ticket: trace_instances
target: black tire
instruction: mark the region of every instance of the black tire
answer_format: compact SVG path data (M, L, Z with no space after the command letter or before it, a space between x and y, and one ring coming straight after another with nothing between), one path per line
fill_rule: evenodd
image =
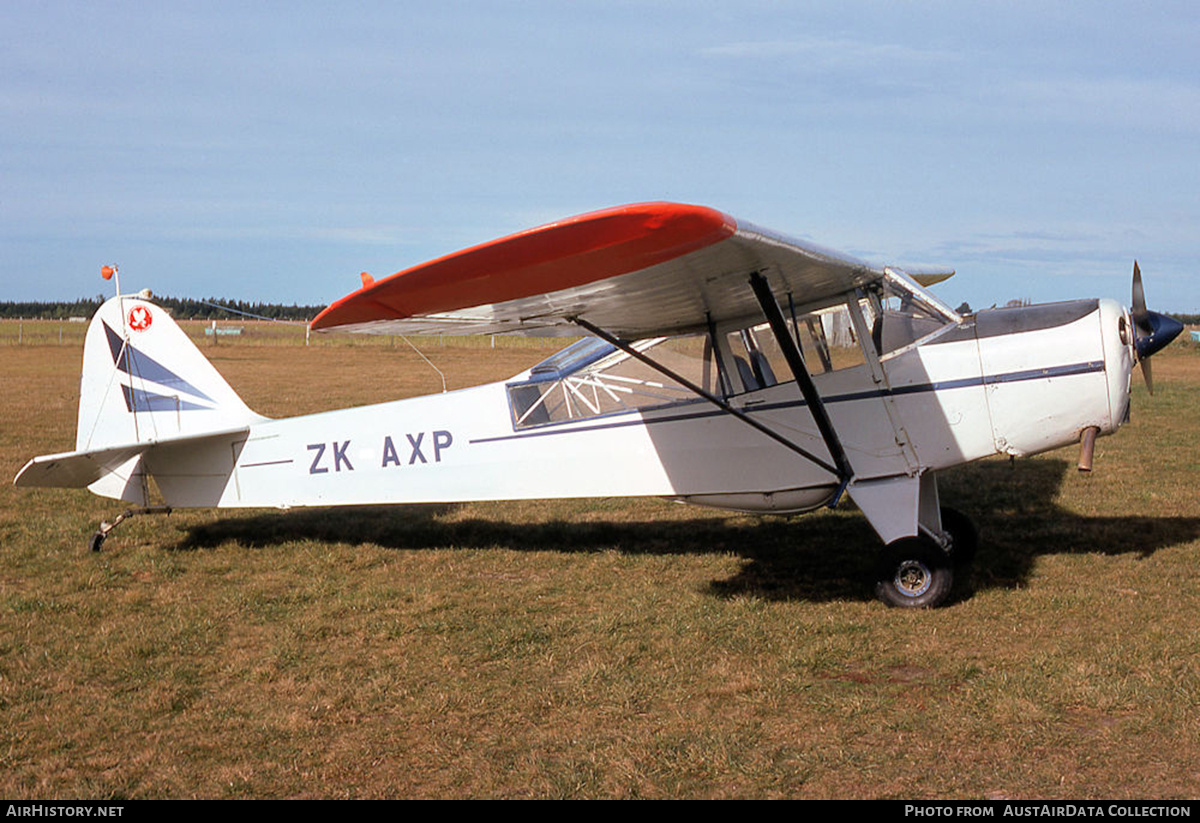
M954 577L954 565L949 556L932 540L923 536L895 540L883 549L877 576L876 594L888 606L904 608L932 608L942 604L950 594Z
M969 565L975 558L979 542L979 536L978 531L970 518L958 510L947 507L941 507L940 512L943 530L949 533L952 543L950 555L955 567L961 569Z
M89 540L88 547L91 552L97 552L101 551L102 546L106 538L106 534L100 531L96 531Z

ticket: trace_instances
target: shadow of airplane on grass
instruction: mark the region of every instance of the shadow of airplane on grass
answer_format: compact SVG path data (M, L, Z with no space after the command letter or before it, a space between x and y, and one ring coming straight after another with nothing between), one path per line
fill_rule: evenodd
M452 504L411 506L310 509L227 518L188 528L176 550L212 549L229 540L255 548L295 540L376 544L389 549L482 548L571 552L616 551L629 554L731 553L747 561L735 577L711 583L711 593L723 597L746 594L772 600L857 601L870 599L878 539L863 517L846 505L843 510L793 518L704 517L640 522L554 521L522 523L483 519L443 520L439 517L458 508ZM956 582L958 601L981 589L1018 587L1026 582L1037 557L1050 554L1096 552L1113 555L1135 551L1143 555L1200 538L1200 517L1086 517L1065 510L1054 503L1065 476L1075 468L1062 459L983 461L942 474L942 501L969 514L978 523L982 541L970 573Z

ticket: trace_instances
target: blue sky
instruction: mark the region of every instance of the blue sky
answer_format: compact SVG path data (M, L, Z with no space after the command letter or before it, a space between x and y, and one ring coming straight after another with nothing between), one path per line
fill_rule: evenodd
M1200 311L1200 101L1200 5L1188 2L925 3L625 2L261 3L5 2L0 5L0 300L64 299L103 293L100 265L117 263L126 289L147 287L166 295L325 304L358 287L362 269L380 277L450 251L568 215L629 202L672 200L712 206L749 221L879 262L950 265L960 274L937 290L952 305L1099 296L1128 301L1132 260L1140 259L1151 307L1169 311Z

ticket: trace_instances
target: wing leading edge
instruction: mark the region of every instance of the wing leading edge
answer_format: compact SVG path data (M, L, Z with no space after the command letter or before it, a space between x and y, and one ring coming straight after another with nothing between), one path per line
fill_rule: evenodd
M579 334L573 321L580 317L627 340L704 329L708 324L759 316L760 307L747 283L751 273L762 272L781 301L791 295L797 307L830 298L883 277L885 272L858 259L744 223L711 208L673 203L647 203L607 209L548 224L455 253L375 281L329 306L313 321L312 329L389 334L434 333L474 333Z

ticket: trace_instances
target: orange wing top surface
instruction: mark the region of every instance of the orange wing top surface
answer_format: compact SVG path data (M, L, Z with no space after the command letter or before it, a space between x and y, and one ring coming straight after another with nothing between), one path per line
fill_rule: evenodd
M668 262L726 239L735 233L737 224L730 216L706 207L668 203L649 203L606 209L552 223L459 251L370 283L326 308L311 324L317 330L444 314L477 306L502 304L578 287Z
M709 207L668 203L646 203L603 210L548 224L445 256L376 281L364 276L362 288L329 306L312 322L312 329L389 334L440 333L459 334L506 333L579 335L578 318L629 339L678 334L762 315L747 279L752 272L762 273L779 299L795 306L816 305L884 276L883 271L855 258L747 224Z

